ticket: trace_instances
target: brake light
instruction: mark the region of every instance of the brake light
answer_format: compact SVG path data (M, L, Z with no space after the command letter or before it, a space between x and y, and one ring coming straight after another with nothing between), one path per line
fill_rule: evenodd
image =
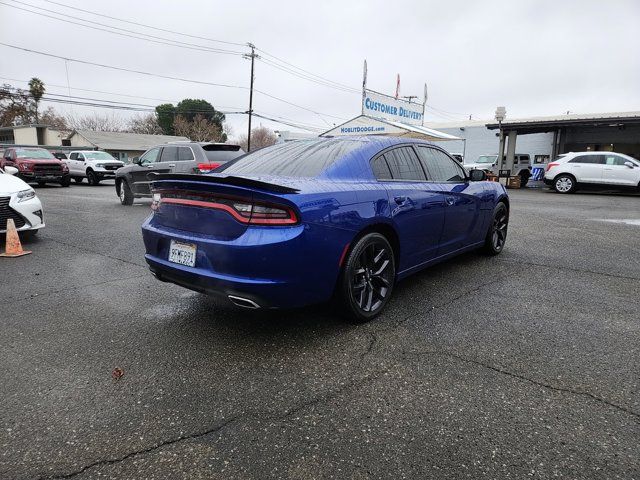
M217 168L222 164L213 162L211 163L199 163L197 166L197 170L201 173L207 173Z
M251 200L213 195L197 192L165 191L163 192L154 192L153 197L152 210L157 211L162 204L169 204L214 209L226 212L242 223L253 225L262 225L277 226L292 225L298 223L298 218L294 210L286 205L262 202L252 202Z
M553 167L560 165L559 163L549 163L547 166L546 171L548 171Z

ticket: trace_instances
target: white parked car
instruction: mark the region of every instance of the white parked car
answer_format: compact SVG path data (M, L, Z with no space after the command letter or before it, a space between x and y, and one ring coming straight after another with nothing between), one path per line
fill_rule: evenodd
M560 156L548 164L543 181L560 193L569 193L573 192L582 185L596 185L620 187L633 187L640 188L640 162L629 156L620 153L597 151L593 152L571 152Z
M493 155L482 155L473 163L466 163L462 166L468 171L475 169L498 175L499 171L498 160L498 154ZM512 175L519 175L521 178L521 186L525 186L531 176L531 169L530 154L515 154Z
M22 180L15 176L18 172L18 168L7 166L0 170L0 233L6 232L7 224L7 219L13 219L17 230L27 237L37 234L38 231L45 226L43 218L43 212L42 205L33 188Z
M116 170L124 166L123 162L116 159L107 152L90 150L85 151L71 151L69 154L69 159L64 162L69 166L70 175L77 183L81 183L86 176L89 185L98 185L102 179L114 179Z

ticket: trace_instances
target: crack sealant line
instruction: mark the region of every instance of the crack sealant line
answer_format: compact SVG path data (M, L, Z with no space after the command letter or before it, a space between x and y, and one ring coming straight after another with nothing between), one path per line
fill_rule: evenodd
M40 296L45 296L59 293L66 292L70 289L78 286L72 286L64 289L61 289L32 294L27 297L6 301L0 301L1 305L7 305L26 301L30 301L34 298ZM148 275L143 273L143 274L136 275L128 277L121 277L102 281L91 284L82 285L83 288L89 288L115 282L120 282L144 277Z
M462 362L474 365L526 382L554 391L571 394L579 396L587 397L597 402L614 408L635 417L636 421L640 424L640 413L597 396L589 392L568 388L555 386L550 384L544 383L504 369L490 365L486 363L449 352L429 350L424 351L410 352L403 351L403 354L409 356L431 355L452 358Z
M126 260L99 252L84 248L77 245L68 243L48 237L45 239L65 246L66 246L78 249L87 253L95 254L100 256L132 265L142 268L147 268L146 265Z
M578 273L584 273L596 275L600 275L609 277L622 279L629 280L640 280L640 277L635 277L595 271L565 266L560 267L560 266L537 263L517 260L500 259L496 260L501 263L508 264L526 265L531 266L545 268L562 271L566 270Z
M270 415L266 413L257 412L245 414L238 414L224 421L209 429L191 434L181 435L171 439L160 442L146 448L127 453L115 458L98 460L65 474L40 475L35 479L40 480L59 480L72 478L94 468L116 464L138 456L153 452L158 450L184 441L200 439L219 432L228 426L244 419L255 419L285 422L288 418L306 408L330 401L347 391L351 389L360 387L388 372L388 370L384 369L357 380L353 380L342 386L330 392L319 395L290 409L279 415Z

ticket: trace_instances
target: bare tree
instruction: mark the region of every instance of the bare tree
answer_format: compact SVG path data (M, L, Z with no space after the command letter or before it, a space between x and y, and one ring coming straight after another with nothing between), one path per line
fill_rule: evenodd
M251 144L252 150L254 150L275 144L277 139L276 134L271 130L261 125L260 127L256 128L251 131ZM237 142L247 152L247 135L243 134L238 137Z
M47 125L61 132L66 133L70 132L71 129L68 124L66 118L62 115L58 114L52 107L47 107L40 116L40 122L45 125Z
M145 115L137 115L130 119L128 123L127 130L132 133L145 134L163 134L163 130L159 124L155 113L150 113Z
M74 129L80 129L96 131L117 132L121 132L126 130L126 122L121 117L117 116L113 113L111 115L107 114L102 115L95 112L91 114L77 117L72 115L67 116L67 123Z
M32 98L29 92L24 90L15 88L8 84L4 84L0 89L0 126L25 125L33 122L34 117L33 112Z
M197 114L191 122L184 117L178 114L173 123L173 130L176 135L184 136L189 138L193 141L202 141L219 142L224 141L226 135L218 125L206 119L203 115Z

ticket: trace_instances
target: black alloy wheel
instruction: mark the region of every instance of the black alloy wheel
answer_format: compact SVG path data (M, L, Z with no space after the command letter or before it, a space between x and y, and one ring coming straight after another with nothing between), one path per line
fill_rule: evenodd
M370 233L361 238L352 249L346 261L342 276L342 299L346 311L352 319L358 322L365 322L371 320L381 312L391 296L395 280L395 260L393 250L387 239L379 233Z
M509 213L505 204L501 202L494 209L493 217L485 241L485 251L492 255L496 255L502 252L505 245L508 231Z

